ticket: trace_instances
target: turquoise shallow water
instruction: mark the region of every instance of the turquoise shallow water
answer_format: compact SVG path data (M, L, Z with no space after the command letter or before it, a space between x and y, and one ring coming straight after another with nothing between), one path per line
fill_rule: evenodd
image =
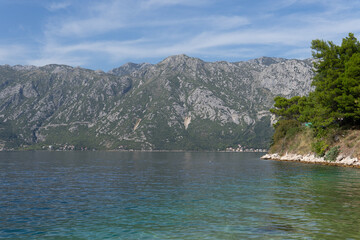
M13 239L360 239L360 170L356 169L273 161L260 160L261 153L195 153L189 152L175 153L163 152L159 153L141 152L0 152L0 238Z

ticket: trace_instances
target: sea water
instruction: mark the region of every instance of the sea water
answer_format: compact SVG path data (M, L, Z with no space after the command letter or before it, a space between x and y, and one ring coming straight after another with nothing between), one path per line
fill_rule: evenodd
M0 238L13 239L360 239L360 169L325 166L299 163L262 160L259 153L170 152L0 152Z

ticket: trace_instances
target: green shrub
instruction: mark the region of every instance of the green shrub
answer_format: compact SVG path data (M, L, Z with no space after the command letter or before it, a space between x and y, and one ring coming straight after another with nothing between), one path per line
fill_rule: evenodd
M340 147L338 146L334 146L336 147L332 147L326 154L324 158L325 160L330 161L335 161L340 152Z
M280 140L285 138L290 138L294 137L297 133L301 131L301 123L295 120L279 120L274 126L275 128L275 132L273 136L273 141L274 145L276 143Z
M313 143L312 144L312 148L315 153L319 156L321 157L324 156L326 151L329 146L329 145L324 142L326 141L320 140L318 141L317 141Z

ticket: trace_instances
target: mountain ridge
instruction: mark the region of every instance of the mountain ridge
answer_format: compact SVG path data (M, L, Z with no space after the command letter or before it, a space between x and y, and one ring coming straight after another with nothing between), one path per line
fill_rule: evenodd
M311 60L292 60L266 57L240 62L208 62L182 54L168 57L156 64L143 63L139 64L128 63L107 72L97 71L64 65L52 64L41 67L0 65L0 143L4 148L9 149L24 146L73 145L78 148L82 146L97 149L220 150L230 146L242 145L250 147L266 148L270 142L272 118L268 110L273 104L272 100L275 95L289 96L298 95L305 95L312 89L311 85L312 69Z

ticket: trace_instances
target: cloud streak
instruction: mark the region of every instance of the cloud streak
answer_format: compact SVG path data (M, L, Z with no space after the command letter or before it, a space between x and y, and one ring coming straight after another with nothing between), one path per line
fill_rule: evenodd
M7 64L15 64L15 65L19 63L19 59L29 54L29 51L27 47L22 45L10 44L12 45L0 45L0 62L3 62Z
M208 3L210 1L206 0L196 0L198 1L190 0L149 0L147 1L143 1L140 6L142 8L146 8L144 9L155 7L173 6L177 5L190 6L200 6Z
M47 8L49 11L53 11L62 10L67 8L72 4L69 2L52 2L51 4L47 6Z
M317 38L338 41L349 32L354 32L356 36L360 33L360 4L356 2L331 0L327 1L322 0L262 1L254 3L249 2L249 6L237 4L229 0L205 0L199 1L181 0L125 0L119 1L113 0L97 2L70 1L54 2L47 7L53 14L46 19L46 23L43 27L43 35L35 49L40 49L36 54L23 48L27 54L23 58L26 63L38 65L53 63L60 63L95 68L101 67L107 70L120 65L127 61L148 61L153 62L171 55L184 53L196 57L204 58L210 60L232 60L236 57L240 60L259 57L264 55L271 56L295 58L303 58L310 57L310 41ZM0 48L0 59L16 58L16 50L13 55L8 50Z

